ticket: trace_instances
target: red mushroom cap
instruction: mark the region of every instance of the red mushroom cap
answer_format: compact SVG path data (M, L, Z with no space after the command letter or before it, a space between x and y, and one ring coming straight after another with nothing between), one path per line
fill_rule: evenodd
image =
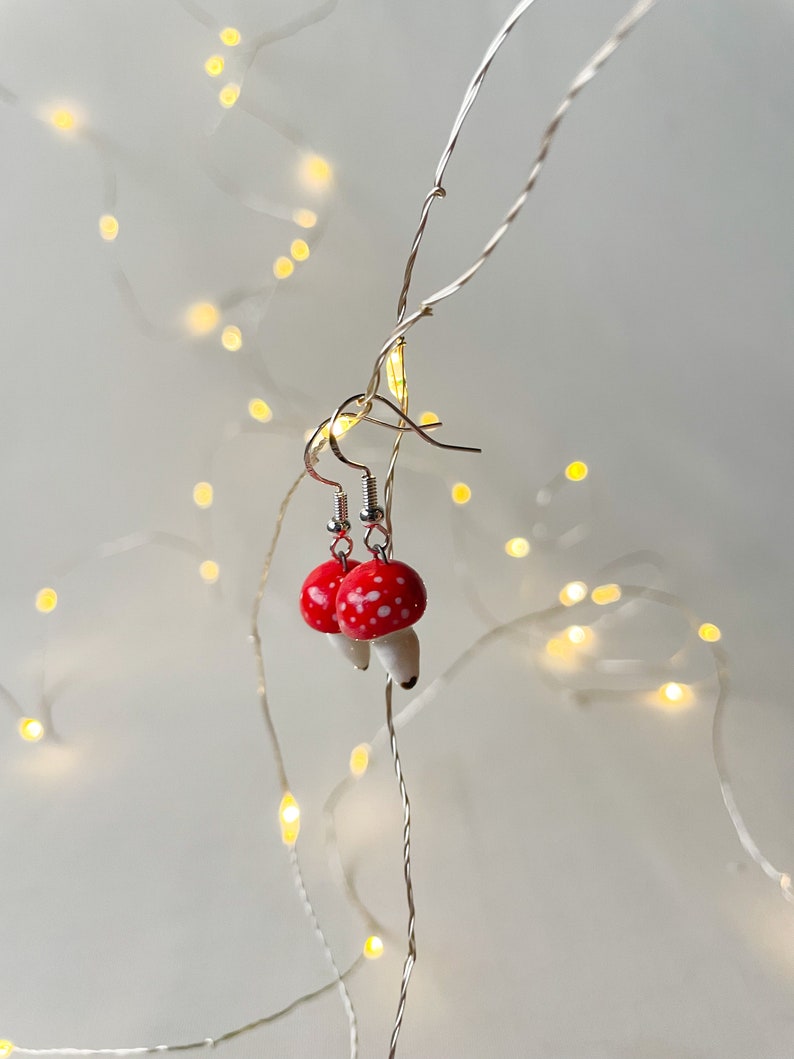
M350 638L358 640L373 640L413 625L421 618L426 608L426 589L418 573L405 563L391 560L387 562L376 559L361 564L345 577L338 594L336 604L340 630Z
M302 585L299 602L301 614L307 624L316 631L335 634L340 632L336 611L337 594L346 575L341 562L336 559L331 559L313 569ZM347 573L362 564L355 560L347 560Z

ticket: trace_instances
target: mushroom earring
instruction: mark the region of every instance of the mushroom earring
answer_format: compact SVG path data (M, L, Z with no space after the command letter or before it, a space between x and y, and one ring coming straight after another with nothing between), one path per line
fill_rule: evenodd
M364 502L359 518L366 527L365 544L375 558L359 565L345 576L335 598L339 630L354 642L370 645L391 679L405 689L412 689L419 679L420 653L419 641L413 627L424 614L427 600L425 587L419 575L412 567L388 557L389 532L382 524L384 513L378 503L376 479L367 470L361 479ZM377 531L383 536L381 543L373 543L373 537Z
M299 600L300 612L307 625L314 630L325 634L330 643L352 662L355 669L368 669L370 654L369 643L351 639L341 633L336 606L338 593L345 577L362 564L350 558L353 544L349 535L350 525L348 518L346 493L339 486L334 493L334 514L327 524L327 529L334 537L330 549L333 558L314 568L305 579L301 588Z

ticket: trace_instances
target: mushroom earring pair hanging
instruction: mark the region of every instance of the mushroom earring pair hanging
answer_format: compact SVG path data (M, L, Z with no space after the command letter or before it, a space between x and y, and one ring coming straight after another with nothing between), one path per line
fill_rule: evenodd
M364 397L356 394L341 405L330 419L321 424L307 443L304 455L306 470L316 480L334 488L334 512L326 527L334 538L330 548L333 558L314 569L304 581L300 595L300 613L311 628L326 633L333 644L351 660L356 668L366 669L369 663L370 645L390 678L405 689L414 688L419 678L420 653L419 642L413 627L424 614L427 598L424 583L415 569L390 557L390 533L384 522L385 513L378 501L376 478L367 466L347 459L341 452L334 428L348 405ZM316 471L316 441L326 436L337 460L362 471L362 505L359 518L365 530L364 543L373 558L362 563L350 558L352 551L347 496L341 484L323 477ZM399 419L399 426L361 414L359 419L392 429L413 431L430 444L443 448L476 452L480 449L441 444L409 419L401 409L380 395L373 398L385 404Z

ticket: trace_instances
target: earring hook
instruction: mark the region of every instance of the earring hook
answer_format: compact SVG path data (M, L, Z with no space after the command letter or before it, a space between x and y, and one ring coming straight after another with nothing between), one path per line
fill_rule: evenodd
M380 394L374 394L371 400L380 402L388 407L408 427L399 427L376 420L369 420L394 429L403 430L409 429L414 432L423 440L432 446L448 450L475 453L482 453L481 447L454 445L437 441L424 429L407 416L401 408ZM336 458L346 465L359 470L369 477L374 477L368 465L348 459L341 451L333 428L337 420L345 411L348 405L356 401L360 402L367 394L361 393L352 395L339 406L327 422L330 424L328 441ZM440 423L433 423L433 427L442 425ZM369 417L365 416L361 418L368 421Z
M312 451L317 440L327 428L329 436L326 440L330 441L333 434L332 426L342 413L345 406L341 406L332 416L322 421L314 431L305 445L304 454L304 463L307 473L318 482L334 487L340 493L344 488L341 483L324 477L315 470L314 461ZM440 444L435 442L413 423L408 427L390 423L368 415L362 415L359 421L366 422L398 432L402 432L413 429L425 434L426 440L434 444ZM427 429L434 429L443 425L439 420L426 425ZM399 414L399 408L384 398L380 398L394 411ZM406 416L400 416L406 422L410 422ZM440 447L452 448L456 447L444 445ZM338 458L346 462L341 454ZM352 398L344 403L349 404Z

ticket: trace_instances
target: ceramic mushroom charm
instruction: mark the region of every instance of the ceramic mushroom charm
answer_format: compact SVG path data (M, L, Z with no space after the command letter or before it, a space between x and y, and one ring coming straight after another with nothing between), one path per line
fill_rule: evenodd
M310 628L326 634L328 640L350 660L356 669L367 670L370 658L370 646L368 641L357 641L341 634L336 608L338 594L346 573L341 559L334 558L316 567L304 581L300 594L300 609L302 617ZM347 575L362 564L355 560L347 560L346 565Z
M426 589L418 573L408 565L399 561L377 558L360 564L345 577L336 597L338 627L344 635L354 641L372 643L372 647L387 672L397 684L407 689L414 688L419 676L419 641L412 626L422 617L426 607Z

